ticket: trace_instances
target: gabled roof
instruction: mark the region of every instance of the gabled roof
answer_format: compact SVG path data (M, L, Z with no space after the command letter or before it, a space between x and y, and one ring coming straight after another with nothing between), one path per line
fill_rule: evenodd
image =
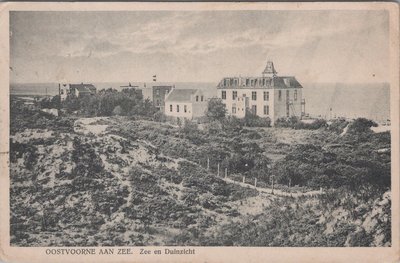
M173 89L168 95L167 94L166 101L181 102L190 102L191 100L192 95L196 94L198 90L199 89Z

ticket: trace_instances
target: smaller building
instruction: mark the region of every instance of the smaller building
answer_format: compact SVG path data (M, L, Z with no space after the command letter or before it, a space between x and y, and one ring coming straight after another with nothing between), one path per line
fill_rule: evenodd
M86 84L82 83L80 84L59 84L59 93L61 101L64 101L68 96L68 95L77 97L81 97L90 96L96 94L97 90L95 86L92 84Z
M165 101L165 108L164 112L166 116L171 117L184 119L191 120L204 116L207 108L208 99L207 99L202 91L198 89L172 89L172 91L166 96Z

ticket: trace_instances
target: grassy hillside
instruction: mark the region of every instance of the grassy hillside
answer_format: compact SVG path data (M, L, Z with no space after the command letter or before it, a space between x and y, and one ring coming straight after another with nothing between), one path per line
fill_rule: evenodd
M351 126L345 135L341 129L298 130L287 128L247 128L214 124L199 128L196 124L186 123L179 127L168 124L123 117L74 118L68 117L53 117L44 113L20 110L12 112L10 143L10 162L11 244L19 246L195 245L278 246L390 246L390 133L376 134ZM268 194L258 189L271 189L273 180L275 188L295 194L323 189L321 194L315 196L301 195L294 197ZM245 183L252 184L257 177L257 189L223 179L226 168L229 178L241 182L245 175Z

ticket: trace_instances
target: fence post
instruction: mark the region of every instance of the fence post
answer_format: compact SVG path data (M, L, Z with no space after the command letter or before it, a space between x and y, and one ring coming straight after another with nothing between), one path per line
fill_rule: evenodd
M220 165L218 162L217 167L217 175L219 178L220 172Z
M257 178L255 178L255 182L254 186L257 187Z
M227 178L227 168L225 168L225 178Z
M243 176L243 183L245 183L245 176Z
M207 170L209 170L210 161L208 157L207 160Z
M272 180L272 194L274 194L274 175L271 176Z

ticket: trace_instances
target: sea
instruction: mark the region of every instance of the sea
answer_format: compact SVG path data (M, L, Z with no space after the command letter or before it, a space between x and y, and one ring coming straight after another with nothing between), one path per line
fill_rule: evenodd
M379 123L384 123L390 120L390 85L387 83L350 84L344 83L303 83L303 97L306 102L305 109L307 114L312 117L317 117L329 119L333 118L344 117L350 119L360 117L371 119ZM10 94L21 96L53 96L58 94L58 83L12 83L10 86ZM135 86L142 88L145 86L149 87L153 85L174 85L178 89L201 89L207 97L213 97L217 95L216 87L217 83L205 82L177 82L173 83L161 82L153 82L149 83L139 82L130 82L131 86ZM125 82L103 82L99 83L91 83L96 86L98 90L111 88L121 90L129 84Z

